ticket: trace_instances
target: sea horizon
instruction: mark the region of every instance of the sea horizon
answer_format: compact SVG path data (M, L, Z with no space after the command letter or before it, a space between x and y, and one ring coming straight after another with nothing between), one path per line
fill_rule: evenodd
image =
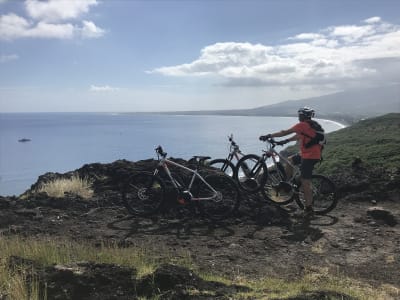
M79 168L85 164L96 163L110 163L119 159L125 159L133 161L155 158L154 148L158 145L163 145L169 156L186 159L194 155L207 155L213 158L226 158L229 148L228 135L232 134L244 153L260 154L263 146L258 139L259 135L287 128L298 122L297 117L232 116L220 115L177 115L143 112L128 113L104 112L53 112L0 113L0 196L21 194L37 181L38 176L50 172L65 173ZM317 119L322 123L328 133L346 126L335 121ZM22 139L27 139L26 143L18 141Z

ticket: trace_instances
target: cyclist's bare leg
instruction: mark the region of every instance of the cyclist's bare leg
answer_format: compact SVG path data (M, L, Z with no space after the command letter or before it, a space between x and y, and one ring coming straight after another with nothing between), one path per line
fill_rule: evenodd
M287 179L292 178L293 172L293 168L290 164L286 163L284 167L285 169L286 177ZM288 161L293 165L294 163L292 157L293 159L293 156L289 156L291 157L288 157Z
M312 187L312 183L310 179L306 179L302 178L301 181L302 185L301 185L303 190L305 202L305 206L307 209L307 207L311 208L313 203Z

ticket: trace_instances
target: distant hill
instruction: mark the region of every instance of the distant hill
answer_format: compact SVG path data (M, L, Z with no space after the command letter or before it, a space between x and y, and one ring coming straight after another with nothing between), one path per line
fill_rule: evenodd
M382 116L368 119L360 121L343 129L327 134L327 138L328 142L324 149L323 153L324 161L319 167L320 171L331 173L350 166L355 158L360 158L363 163L370 166L388 168L395 168L400 171L400 113L393 113Z
M321 118L330 119L349 124L364 118L373 117L393 112L400 112L400 84L368 89L347 91L323 96L298 100L291 100L270 105L263 106L251 109L231 110L203 111L188 111L179 113L184 114L199 115L203 114L226 115L272 116L295 116L299 107L308 106L314 108L317 112L317 118Z
M251 110L254 114L284 116L293 116L299 107L305 106L309 106L316 110L319 118L351 120L358 120L362 118L373 117L392 112L400 112L400 85L393 85L391 86L342 92L324 96L293 101L286 101L281 103L255 108Z

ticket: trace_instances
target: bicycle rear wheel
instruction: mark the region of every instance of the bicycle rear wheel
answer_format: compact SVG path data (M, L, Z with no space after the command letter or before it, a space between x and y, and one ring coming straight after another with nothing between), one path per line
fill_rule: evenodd
M197 204L201 213L208 218L214 220L220 220L228 217L238 208L240 201L240 196L238 188L234 180L225 174L210 174L203 179L217 192L217 196L206 184L200 181L197 182L195 189L196 190L195 195L196 198L212 198L209 200L198 200Z
M287 179L286 173L284 168L282 164L279 162L272 166L268 168L268 177L266 183L261 191L264 198L273 202L279 205L284 205L289 203L293 201L294 199L295 192L291 183L286 181Z
M331 180L324 176L317 174L313 174L312 177L313 204L314 212L319 215L328 213L336 207L338 201L335 184ZM300 208L304 209L304 205L305 201L302 192L300 192L298 197L296 197L296 201Z
M144 172L132 176L124 187L122 193L122 200L129 213L136 216L148 216L154 214L159 210L165 199L165 186L163 182L159 177L154 175L151 173Z
M240 188L249 193L254 193L260 191L264 186L267 180L268 174L268 170L266 165L262 158L258 156L253 154L249 154L242 157L238 162L236 166L237 171L236 175L236 179L238 183Z
M223 172L227 175L233 178L237 177L236 176L236 169L233 163L226 159L213 159L215 160L211 160L208 164L211 168L214 168Z

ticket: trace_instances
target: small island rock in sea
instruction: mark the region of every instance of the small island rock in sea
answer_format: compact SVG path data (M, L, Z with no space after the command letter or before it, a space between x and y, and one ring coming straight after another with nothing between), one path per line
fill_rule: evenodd
M18 142L29 142L32 140L27 138L21 138L23 139L19 139Z

